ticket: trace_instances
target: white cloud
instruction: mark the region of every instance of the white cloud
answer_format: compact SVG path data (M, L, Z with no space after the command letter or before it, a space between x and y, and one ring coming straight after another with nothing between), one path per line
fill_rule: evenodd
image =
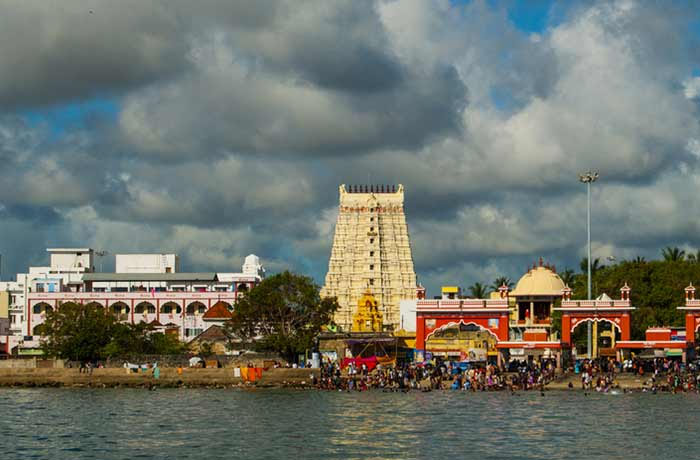
M684 90L684 94L687 99L694 99L700 96L700 77L695 77L687 79L683 82Z

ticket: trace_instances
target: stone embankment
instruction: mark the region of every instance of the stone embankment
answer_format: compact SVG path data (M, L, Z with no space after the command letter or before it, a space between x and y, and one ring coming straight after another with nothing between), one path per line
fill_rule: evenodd
M0 387L92 387L103 388L107 387L146 388L158 387L215 388L229 388L233 387L252 388L282 387L299 388L311 388L312 375L319 376L319 369L289 369L285 368L269 369L262 373L262 378L254 382L245 382L235 374L235 368L183 368L180 374L176 368L160 368L160 379L155 379L151 371L134 373L122 368L95 368L92 373L82 373L76 368L0 368ZM575 391L581 389L580 375L570 374L558 378L547 385L546 390L570 390L569 382ZM646 378L631 374L618 374L615 379L620 389L639 390L643 387Z
M644 382L648 380L649 376L643 376L641 377L632 373L621 373L615 375L615 381L620 389L633 390L641 390L644 386ZM546 388L550 390L569 390L569 382L573 387L573 389L580 390L582 389L581 382L581 375L572 373L561 377L549 383Z
M151 371L134 373L122 368L95 368L92 373L81 373L77 368L49 369L29 369L0 369L0 387L131 387L136 388L163 387L194 387L217 388L242 387L275 387L279 386L298 387L310 386L310 378L313 371L318 378L318 370L304 369L270 369L263 372L262 378L253 383L245 382L239 377L234 376L234 368L183 368L180 374L176 368L160 368L160 379L155 379Z

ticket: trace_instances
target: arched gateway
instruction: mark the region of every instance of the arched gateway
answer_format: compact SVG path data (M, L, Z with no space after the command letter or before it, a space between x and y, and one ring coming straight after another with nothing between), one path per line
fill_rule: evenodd
M563 296L561 307L554 309L562 312L561 323L561 346L568 348L572 346L571 335L576 327L589 321L598 323L607 322L611 324L613 329L619 332L621 342L630 341L630 312L635 309L630 304L629 296L631 289L626 283L620 290L622 297L618 300L607 299L587 300L571 300L572 291L567 285L563 291Z
M696 289L691 282L688 287L685 288L685 305L677 308L680 310L685 311L686 346L686 348L694 349L696 345L696 336L697 332L700 327L700 300L696 300L695 295Z
M451 299L417 300L416 307L416 320L417 324L416 343L416 349L420 352L444 352L448 357L450 352L460 355L467 355L481 349L493 351L495 343L508 340L509 313L507 287L501 287L500 298L490 299ZM445 345L449 345L450 350L443 349Z

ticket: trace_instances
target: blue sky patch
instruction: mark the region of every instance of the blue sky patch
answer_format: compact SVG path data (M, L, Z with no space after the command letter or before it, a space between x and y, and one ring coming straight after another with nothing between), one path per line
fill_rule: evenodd
M53 106L48 108L23 111L21 114L31 125L48 125L53 136L59 136L68 131L85 128L94 123L100 121L112 121L116 120L119 109L119 105L115 99L107 98L97 98L86 101L75 102Z

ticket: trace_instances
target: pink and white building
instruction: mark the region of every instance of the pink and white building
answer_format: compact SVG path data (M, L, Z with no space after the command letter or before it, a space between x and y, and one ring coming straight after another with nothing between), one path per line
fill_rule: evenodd
M220 317L222 308L232 311L237 299L263 280L265 272L258 257L252 254L246 257L241 272L233 273L179 273L179 258L174 254L118 254L115 258L117 271L113 273L95 272L93 264L93 250L86 248L72 250L68 249L49 249L52 256L52 266L37 270L36 266L30 269L32 276L18 275L24 282L25 289L21 296L22 306L22 327L16 329L13 335L6 338L5 346L8 350L18 345L25 348L36 348L47 312L59 308L62 303L69 302L98 305L111 311L122 321L132 323L146 322L154 325L157 329L178 335L181 340L189 341L211 326L213 316Z

